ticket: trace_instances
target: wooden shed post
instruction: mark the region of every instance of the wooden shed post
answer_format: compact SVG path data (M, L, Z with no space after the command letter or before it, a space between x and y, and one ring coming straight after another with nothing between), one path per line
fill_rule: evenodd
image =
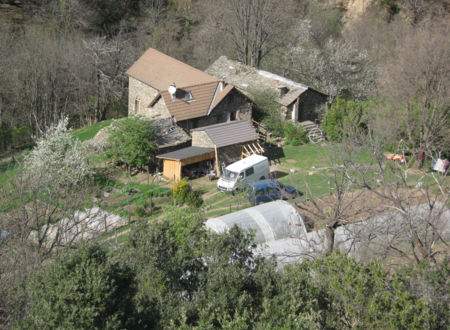
M217 146L215 145L214 147L215 151L215 155L216 169L217 175L218 177L221 176L221 173L219 161L218 157Z

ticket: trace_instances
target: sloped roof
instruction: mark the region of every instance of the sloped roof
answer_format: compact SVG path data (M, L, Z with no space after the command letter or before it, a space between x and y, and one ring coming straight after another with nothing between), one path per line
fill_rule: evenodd
M162 97L170 114L178 121L207 116L232 90L234 86L228 85L222 90L218 89L219 79L177 60L150 47L128 70L126 74L158 90L159 92L149 105L152 106ZM175 101L173 101L171 96L168 92L168 87L175 82L177 91ZM186 100L186 92L190 92L192 96L192 100Z
M162 91L161 93L167 108L172 116L178 121L205 116L207 115L213 101L213 98L217 90L218 82L207 83L199 85L189 86L185 88L177 88L175 101L172 100L172 96L166 91ZM187 92L191 92L193 100L191 101L187 101L185 96Z
M174 124L171 118L164 118L151 121L154 128L157 137L156 142L159 149L173 146L185 143L191 140L190 136L180 127Z
M193 157L203 155L209 153L214 152L214 148L207 148L191 146L192 147L188 147L171 152L155 156L157 157L155 158L163 159L178 160L182 160Z
M172 83L175 83L177 87L183 87L214 82L218 82L218 79L206 73L173 58L152 48L150 48L125 72L130 76L160 91L167 90Z
M279 93L279 88L284 87L288 88L288 92L280 98L277 98L276 101L281 104L287 106L296 100L298 96L305 92L309 87L286 78L269 72L251 67L237 61L231 60L225 56L221 56L210 66L204 71L228 83L233 85L251 98L251 95L248 93L250 89L267 89L272 90L277 93Z
M222 147L257 140L258 136L254 128L248 121L244 120L234 121L193 129L190 131L205 131L209 137L216 147Z

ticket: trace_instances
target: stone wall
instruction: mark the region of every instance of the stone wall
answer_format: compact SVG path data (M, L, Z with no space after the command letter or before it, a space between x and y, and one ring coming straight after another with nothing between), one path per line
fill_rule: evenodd
M321 119L324 114L328 100L327 96L311 89L309 89L301 94L298 99L299 104L297 121L302 121L309 120L314 122L315 119ZM295 102L294 102L287 106L280 106L280 115L283 120L291 120Z
M311 89L308 90L299 96L299 102L298 121L302 121L309 120L314 122L314 120L322 118L325 112L326 106L328 101L328 97L321 93Z
M192 146L209 148L213 148L215 147L213 143L205 131L193 131L191 137L192 135Z
M162 98L151 108L149 106L151 102L155 99L159 92L155 89L148 85L143 83L136 79L129 77L129 87L128 110L128 115L141 115L149 119L156 119L167 118L171 117ZM136 100L140 101L139 102L139 108L136 112Z

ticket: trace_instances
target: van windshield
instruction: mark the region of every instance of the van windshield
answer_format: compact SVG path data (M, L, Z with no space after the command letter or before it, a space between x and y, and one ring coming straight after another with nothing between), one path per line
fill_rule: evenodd
M237 179L237 175L239 175L235 172L233 172L229 170L225 169L224 173L223 174L223 178L230 180L234 180L233 181Z

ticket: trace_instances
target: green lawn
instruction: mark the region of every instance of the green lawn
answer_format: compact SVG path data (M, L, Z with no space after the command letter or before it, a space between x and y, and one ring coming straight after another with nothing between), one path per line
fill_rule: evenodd
M107 121L102 121L92 125L93 126L86 126L82 128L74 130L73 130L72 134L76 137L81 141L85 141L91 139L103 128L110 125L112 122L112 120L105 120Z

